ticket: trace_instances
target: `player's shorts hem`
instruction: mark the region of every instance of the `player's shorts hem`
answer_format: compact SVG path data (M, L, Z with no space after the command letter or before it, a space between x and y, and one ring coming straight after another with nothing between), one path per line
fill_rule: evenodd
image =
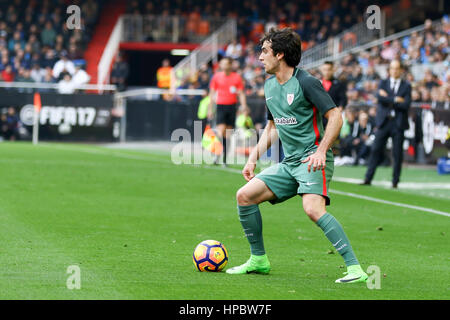
M326 206L329 206L331 202L331 200L328 195L325 195L321 193L309 192L305 192L303 193L298 193L299 196L303 196L305 194L316 194L320 195L325 198L326 204Z
M263 178L265 177L258 176L258 175L254 177L257 178L263 182L270 191L274 194L276 198L271 200L266 200L273 205L283 202L288 199L294 196L295 196L295 194L288 196L281 196L273 189L275 189L273 185L268 181Z

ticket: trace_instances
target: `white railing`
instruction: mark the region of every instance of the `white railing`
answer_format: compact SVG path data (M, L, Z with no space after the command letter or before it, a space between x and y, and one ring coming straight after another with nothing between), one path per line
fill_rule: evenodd
M300 66L305 69L309 69L313 68L327 60L336 60L343 55L342 54L367 43L384 36L385 24L385 15L383 11L381 17L381 27L379 30L375 29L372 30L367 27L366 22L362 22L340 33L334 37L330 37L325 41L305 51L302 55Z
M118 50L120 43L123 31L123 21L122 17L119 17L106 45L101 58L98 66L97 83L100 86L106 83L109 83L109 76L112 62Z
M54 90L58 91L61 86L57 83L53 83L31 82L8 82L0 81L0 88L16 89L20 91L29 91L25 89L41 89ZM99 90L115 92L118 88L114 85L106 85L88 84L83 85L73 85L71 88L75 90L78 90L101 91Z
M209 37L201 43L199 47L192 51L190 55L181 60L172 70L171 81L171 88L176 88L184 81L194 73L198 71L201 66L210 62L211 61L216 62L218 50L222 47L229 43L236 37L237 31L236 19L228 19L227 22Z
M116 93L115 97L119 99L124 98L128 98L141 96L145 96L162 95L166 94L175 95L199 96L206 94L206 90L200 89L177 89L173 90L169 89L163 89L150 87L148 88L136 89L119 92Z
M229 19L221 17L203 17L196 19L190 19L189 17L181 16L145 15L140 15L126 14L122 16L124 24L124 31L122 37L122 41L127 42L143 42L147 41L162 42L188 42L199 43L222 26Z
M316 56L317 60L309 59L311 60L304 61L302 56L302 60L301 64L302 68L307 70L315 68L321 65L326 61L336 61L341 59L349 54L353 54L364 51L377 46L381 45L385 42L389 42L398 39L408 36L415 32L420 32L425 29L425 25L421 25L414 27L391 35L384 37L378 38L365 44L361 44L355 47L347 48L346 50L336 53L335 51L331 54L322 56L318 55ZM433 21L433 27L439 27L441 24L440 20Z

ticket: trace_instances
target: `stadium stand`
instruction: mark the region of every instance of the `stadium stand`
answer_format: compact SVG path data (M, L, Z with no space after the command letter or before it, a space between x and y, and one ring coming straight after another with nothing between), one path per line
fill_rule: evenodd
M64 78L65 73L69 73L71 79L78 70L77 66L86 66L87 62L84 58L85 53L93 34L94 27L97 22L104 1L82 0L76 3L81 9L81 29L69 29L66 23L67 13L67 1L57 0L31 1L14 0L7 2L0 2L0 81L42 82L55 83Z
M205 0L197 1L155 1L135 0L128 3L126 13L136 15L151 15L168 17L174 15L183 17L184 35L183 40L189 40L189 34L206 35L210 29L208 17L227 17L237 19L238 29L238 41L243 44L249 41L257 42L263 33L272 27L284 28L289 26L301 35L304 49L324 41L330 36L335 35L359 22L364 18L361 14L371 2L367 0L355 2L344 0L322 1L304 0L300 1L250 0L241 1L237 0L229 1L220 0L216 1ZM386 6L395 1L385 1Z
M206 38L215 28L209 18L235 19L237 23L237 38L226 46L219 48L218 56L230 56L234 59L233 68L245 79L245 94L262 99L264 92L263 87L266 76L258 60L259 49L258 41L262 34L272 27L282 28L291 27L301 35L304 52L326 42L364 20L363 11L371 4L369 0L354 2L343 0L322 1L304 0L299 1L251 0L239 1L235 0L165 1L124 0L105 1L81 0L76 2L82 9L81 30L69 30L65 22L67 2L62 0L29 1L16 0L12 1L0 1L0 82L22 82L59 83L59 93L74 93L71 83L76 79L81 83L97 83L97 70L102 51L119 16L124 14L138 16L157 16L161 24L148 26L143 29L152 31L141 38L142 42L163 41L165 34L160 32L166 18L175 16L180 18L181 34L177 41L193 42ZM369 109L376 104L375 92L379 80L386 76L386 63L397 57L409 68L406 77L413 85L413 101L429 104L431 108L446 110L450 108L449 89L450 74L448 61L450 24L448 16L444 16L437 24L425 19L423 30L353 53L335 61L335 75L346 84L347 108L357 113L351 116L358 122L360 108L371 114ZM210 80L217 68L216 63L205 63L176 86L180 89L199 89L208 90ZM126 55L120 55L119 59L111 61L112 70L109 82L117 85L120 92L126 88L126 80L130 70L126 64ZM411 5L410 1L383 1L383 9L390 18L394 18L395 4L406 14ZM172 98L176 101L201 100L200 96L164 95L165 99ZM343 40L358 45L358 40L352 32L344 33ZM318 68L308 69L314 76L321 78ZM21 88L22 92L33 92L28 88ZM41 92L50 91L42 87Z
M343 158L336 158L336 165L364 163L370 147L370 140L366 139L374 133L370 128L366 134L361 132L360 127L366 128L366 123L359 123L359 119L366 118L369 123L373 121L373 116L377 102L376 96L379 80L386 77L388 63L394 59L400 59L407 68L406 79L413 85L412 97L413 103L424 104L434 109L450 110L450 98L449 39L450 21L447 15L434 24L428 19L424 21L424 27L422 31L412 33L394 40L385 42L354 54L350 53L335 62L335 76L346 84L347 106L347 111L343 113L345 124L341 133L340 147ZM258 60L259 45L250 38L245 42L233 42L219 51L219 55L233 57L233 69L241 75L245 81L245 89L247 96L264 97L263 87L266 76ZM208 89L206 80L217 70L217 65L204 65L197 73L187 79L179 88L202 89ZM322 78L318 68L314 68L309 70L316 78ZM366 135L361 145L361 135Z
M366 105L371 106L375 104L374 92L380 78L386 75L385 65L394 58L400 58L406 66L411 67L415 70L424 69L423 73L419 71L414 72L410 70L406 76L413 85L419 100L426 102L436 101L438 108L449 109L449 100L448 96L450 76L448 65L449 43L449 17L443 17L441 22L435 26L431 26L429 19L425 22L426 28L421 32L412 34L403 38L382 44L356 54L349 54L336 64L336 76L347 84L348 105L353 106ZM238 56L227 47L218 52L225 56L230 55L235 59L234 66L235 70L241 74L246 82L246 94L263 96L262 87L264 83L264 75L258 60L258 45L250 40L241 47ZM202 84L199 79L204 78L203 73L210 74L217 69L213 65L209 71L206 66L198 71L198 75L190 78L191 84L183 84L183 87L198 88L205 88L204 80ZM317 77L321 77L318 69L313 69L309 71ZM443 68L436 68L442 64ZM232 42L229 46L235 46Z

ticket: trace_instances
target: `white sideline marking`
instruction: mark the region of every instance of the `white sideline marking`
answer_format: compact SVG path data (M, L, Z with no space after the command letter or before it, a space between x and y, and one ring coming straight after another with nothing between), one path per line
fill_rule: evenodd
M348 196L352 197L380 203L387 204L395 206L407 208L416 210L428 212L436 214L445 216L450 217L450 213L445 212L432 209L423 207L417 206L401 203L389 201L362 195L357 194L353 193L340 191L336 190L330 190L331 193Z
M369 201L381 203L421 211L427 212L444 216L450 217L450 213L433 209L401 203L385 200L357 194L353 193L340 191L336 190L330 190L331 193L333 193L347 196L361 199ZM163 163L164 161L137 156L127 154L123 154L119 152L110 153L108 152L103 152L99 150L90 150L78 148L66 148L59 146L51 146L51 144L46 144L45 146L65 150L79 151L94 154L96 154L136 160L146 160L152 162L156 162ZM234 168L220 167L208 165L190 165L196 167L214 170L226 171L234 173L241 174L241 170L235 169ZM355 179L359 182L361 180Z
M331 193L357 198L369 201L381 203L405 208L412 209L420 211L428 212L444 216L450 217L450 213L429 208L417 206L401 203L385 200L357 194L353 193L340 191L336 190L330 190ZM215 167L209 166L204 166L205 168L210 169L233 172L241 174L241 170L230 168ZM362 182L359 180L354 178L358 182ZM341 182L347 182L346 180ZM335 178L332 179L335 180Z
M424 182L400 182L398 186L402 189L420 190L429 189L450 189L450 183L446 183ZM333 181L349 183L356 184L361 183L364 181L361 179L352 178L338 177L332 177ZM393 182L388 181L372 181L372 185L384 187L391 187Z

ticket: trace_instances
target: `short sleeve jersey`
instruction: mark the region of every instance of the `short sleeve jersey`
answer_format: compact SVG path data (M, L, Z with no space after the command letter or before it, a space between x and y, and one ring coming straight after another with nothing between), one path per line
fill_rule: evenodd
M279 137L282 143L285 156L283 162L290 162L297 161L304 158L315 150L319 144L323 136L324 131L322 121L322 116L329 110L336 106L332 99L324 89L320 81L305 70L296 68L293 75L288 81L283 84L279 83L275 76L273 76L266 80L264 87L266 101L266 105L268 109L268 120L273 120L278 131ZM332 152L330 148L327 152L327 160L333 160Z
M228 75L225 74L225 72L217 72L212 78L210 84L210 88L215 90L217 95L216 98L216 103L222 105L231 105L237 103L237 94L239 90L243 90L244 86L243 81L241 77L238 73L232 72Z

